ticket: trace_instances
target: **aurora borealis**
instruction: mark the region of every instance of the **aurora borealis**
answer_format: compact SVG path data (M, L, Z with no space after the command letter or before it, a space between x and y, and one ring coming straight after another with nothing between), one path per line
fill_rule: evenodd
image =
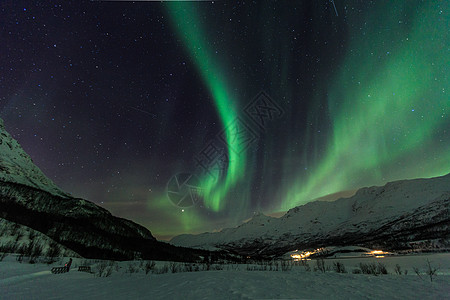
M156 237L165 238L181 233L194 233L235 226L259 211L266 213L280 212L326 195L401 179L438 176L450 173L449 108L449 3L442 1L333 1L318 1L293 1L103 2L79 1L36 3L29 1L4 1L1 7L0 84L0 115L9 131L42 170L64 190L102 205L116 215L131 219L149 228ZM197 175L202 197L193 207L177 207L167 196L171 178L180 173ZM221 151L222 167L201 170L198 159L205 153L212 155L211 149ZM255 116L264 121L264 127L254 121ZM270 100L257 99L262 91ZM249 107L261 115L251 115Z
M326 194L345 189L348 185L348 178L366 177L369 170L371 180L377 181L381 178L392 178L389 173L399 174L394 165L401 169L402 177L406 178L444 174L449 171L450 154L448 146L445 142L449 125L447 116L450 100L444 88L449 85L447 67L450 63L448 49L443 45L448 45L448 33L445 29L448 19L432 4L423 7L419 16L408 21L402 21L402 16L397 10L390 14L380 13L366 16L365 22L373 24L382 18L384 30L368 28L366 34L372 38L369 44L364 37L355 37L350 46L354 50L345 57L338 73L328 91L328 104L332 125L332 132L326 153L305 185L293 186L284 199L287 200L286 208L296 204L299 198L307 199L321 192ZM408 34L402 38L399 33L403 22L411 23ZM387 41L397 41L394 46ZM408 169L409 176L403 172Z

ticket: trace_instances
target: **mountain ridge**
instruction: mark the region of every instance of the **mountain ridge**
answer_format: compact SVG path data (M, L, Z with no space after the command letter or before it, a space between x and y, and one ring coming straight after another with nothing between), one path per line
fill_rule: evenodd
M413 239L423 238L428 239L439 237L448 240L450 223L449 209L450 189L450 173L446 175L427 179L423 178L393 181L381 186L364 187L358 190L353 197L339 199L331 202L325 201L314 201L288 210L285 215L279 218L266 219L263 223L260 216L234 228L227 228L218 232L195 235L180 235L173 238L170 243L180 246L186 246L204 249L218 248L236 252L241 254L264 255L279 255L281 252L304 247L314 247L325 246L330 243L346 245L353 243L367 245L371 243L385 244L389 240L397 239L396 244L402 244L404 248ZM440 234L433 234L431 228ZM417 228L417 233L410 229ZM390 232L388 237L384 232Z
M6 131L3 120L0 117L0 181L6 182L17 183L40 189L48 192L54 195L65 197L70 197L70 194L64 192L37 167L33 162L32 158L27 154L16 140Z
M41 245L43 241L52 241L60 249L65 249L61 253L74 253L86 258L95 258L121 260L138 258L151 259L185 261L195 261L210 254L206 251L188 249L157 241L148 229L132 221L114 216L107 210L88 200L73 197L56 186L33 162L30 156L25 152L17 141L6 131L2 120L0 119L0 224L4 227L0 229L0 250L19 249L24 247L13 247L10 242L12 231L19 235L15 238L19 240L22 232L32 232L31 236L38 237L39 241L33 240L26 241L28 245ZM10 231L14 225L24 229Z

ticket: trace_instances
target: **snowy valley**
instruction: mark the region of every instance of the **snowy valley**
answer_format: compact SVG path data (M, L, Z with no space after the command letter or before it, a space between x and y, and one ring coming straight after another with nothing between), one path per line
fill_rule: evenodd
M75 198L62 191L33 164L31 159L0 124L0 293L2 299L77 299L81 298L136 299L260 299L303 298L322 299L332 297L336 299L382 298L399 299L411 298L440 299L447 297L450 286L449 225L450 174L442 177L391 182L381 187L362 188L354 196L330 202L315 201L292 209L279 219L259 214L237 228L228 228L216 233L176 236L169 244L157 241L149 230L131 221L113 216L106 210L87 200ZM71 272L65 272L64 264L70 256L74 260ZM55 269L64 270L62 274L51 274Z

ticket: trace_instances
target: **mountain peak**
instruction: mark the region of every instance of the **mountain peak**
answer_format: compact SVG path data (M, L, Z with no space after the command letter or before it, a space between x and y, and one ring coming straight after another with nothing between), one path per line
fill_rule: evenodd
M50 193L57 196L68 197L69 195L61 190L54 182L44 175L44 174L33 162L30 156L25 152L21 146L5 129L3 120L0 117L0 181L11 183L16 183L39 189Z
M263 218L268 216L266 215L260 211L256 212L255 212L253 216L253 218Z
M247 222L243 224L261 223L270 222L270 220L275 219L275 218L268 216L261 212L255 212L253 216L248 222Z

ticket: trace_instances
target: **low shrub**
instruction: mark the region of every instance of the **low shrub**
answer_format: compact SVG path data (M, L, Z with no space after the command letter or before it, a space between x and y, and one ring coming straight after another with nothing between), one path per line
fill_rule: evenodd
M363 274L375 275L376 276L382 274L388 274L387 270L384 264L380 263L376 264L377 263L360 263L359 265L360 269Z
M397 264L396 265L394 268L395 273L398 275L402 275L402 271L400 266L401 265Z
M319 271L323 273L325 273L327 269L326 268L325 263L323 258L321 258L316 260L316 269Z
M169 266L167 264L163 264L165 265L161 267L156 267L153 269L153 273L156 274L161 274L168 273L169 271Z
M155 268L156 263L153 261L147 261L144 266L145 275L146 274L147 274L152 270Z
M342 263L338 262L334 262L333 265L333 270L338 273L347 273L347 272L344 265Z

